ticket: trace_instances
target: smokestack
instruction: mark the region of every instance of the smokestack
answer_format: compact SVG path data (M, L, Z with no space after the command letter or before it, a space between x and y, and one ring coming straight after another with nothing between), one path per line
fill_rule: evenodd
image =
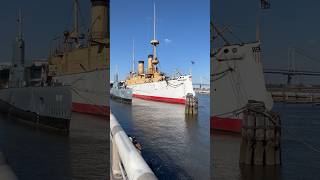
M100 41L106 39L107 39L109 32L108 33L109 29L109 0L91 0L92 5L91 10L91 35L93 40L96 41Z
M144 61L139 61L138 68L138 74L141 75L139 74L144 74Z
M148 74L153 74L153 63L152 65L153 58L154 56L150 54L149 56L148 54Z

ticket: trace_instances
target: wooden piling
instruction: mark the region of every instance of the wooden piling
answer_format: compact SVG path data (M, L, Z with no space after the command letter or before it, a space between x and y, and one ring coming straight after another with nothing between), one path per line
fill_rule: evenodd
M281 150L280 146L281 138L281 125L279 116L271 112L267 111L263 102L253 101L249 101L246 108L244 112L243 120L242 137L242 141L240 149L240 155L239 162L240 164L255 165L277 165L281 163Z
M190 93L188 94L187 94L185 106L185 114L188 115L197 115L198 111L198 99L195 97Z
M276 116L275 120L276 120L275 137L275 163L276 165L280 165L281 163L281 120L279 116Z

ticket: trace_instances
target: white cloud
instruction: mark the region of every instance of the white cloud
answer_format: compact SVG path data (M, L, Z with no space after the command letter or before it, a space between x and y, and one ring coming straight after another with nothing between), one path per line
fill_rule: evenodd
M167 38L163 40L165 41L164 42L168 44L172 42L173 41Z

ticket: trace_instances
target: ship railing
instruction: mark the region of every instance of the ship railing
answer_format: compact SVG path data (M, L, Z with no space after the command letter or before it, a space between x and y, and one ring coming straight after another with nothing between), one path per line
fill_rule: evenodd
M111 160L112 164L111 171L111 179L115 179L146 180L158 180L151 169L133 144L127 135L118 122L114 115L110 113L110 141L112 146L111 153Z

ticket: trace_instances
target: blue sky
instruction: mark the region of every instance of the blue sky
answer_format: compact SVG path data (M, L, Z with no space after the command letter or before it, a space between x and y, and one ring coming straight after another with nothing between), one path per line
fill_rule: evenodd
M186 0L182 1L178 0L121 0L111 0L110 25L111 49L111 79L113 79L113 74L115 73L116 65L118 65L120 78L124 79L128 74L131 69L132 63L132 39L135 38L135 57L136 61L142 60L146 61L148 54L152 54L152 47L149 43L153 36L153 27L152 23L153 11L153 4L155 1L157 9L156 11L157 17L157 39L161 42L157 50L157 54L160 61L160 70L166 73L173 74L177 68L182 73L186 73L190 71L191 61L196 61L192 68L193 82L199 82L202 76L204 82L209 83L209 76L210 68L209 64L210 34L209 26L210 18L209 12L210 4L209 0Z
M296 69L307 70L320 71L320 57L319 53L320 45L320 28L319 21L320 13L319 9L320 3L319 1L307 0L302 1L294 0L285 0L279 1L271 0L271 8L267 10L260 10L260 0L248 0L244 1L234 0L214 0L214 17L216 25L220 26L227 25L231 25L234 34L244 42L251 42L255 40L256 24L258 17L260 17L260 23L263 57L263 63L266 68L279 68L284 69L288 67L288 47L297 47L304 50L307 55L314 57L317 61L312 61L298 54L295 55ZM297 83L302 81L316 83L320 83L320 77L316 78L308 77L300 77L295 79ZM285 82L284 77L274 76L267 75L267 81ZM228 39L235 40L235 38L230 38Z
M0 62L10 61L12 54L12 43L15 39L17 30L16 20L18 9L21 8L23 13L24 19L23 26L25 42L26 42L26 59L43 58L47 58L49 49L50 40L56 36L62 34L64 30L68 29L71 30L72 24L72 8L73 0L65 0L43 1L37 0L32 2L23 0L11 0L2 3L0 7L0 20L1 24L0 33L0 37L1 41L0 46ZM87 25L90 18L90 0L79 0L81 13L81 24Z

